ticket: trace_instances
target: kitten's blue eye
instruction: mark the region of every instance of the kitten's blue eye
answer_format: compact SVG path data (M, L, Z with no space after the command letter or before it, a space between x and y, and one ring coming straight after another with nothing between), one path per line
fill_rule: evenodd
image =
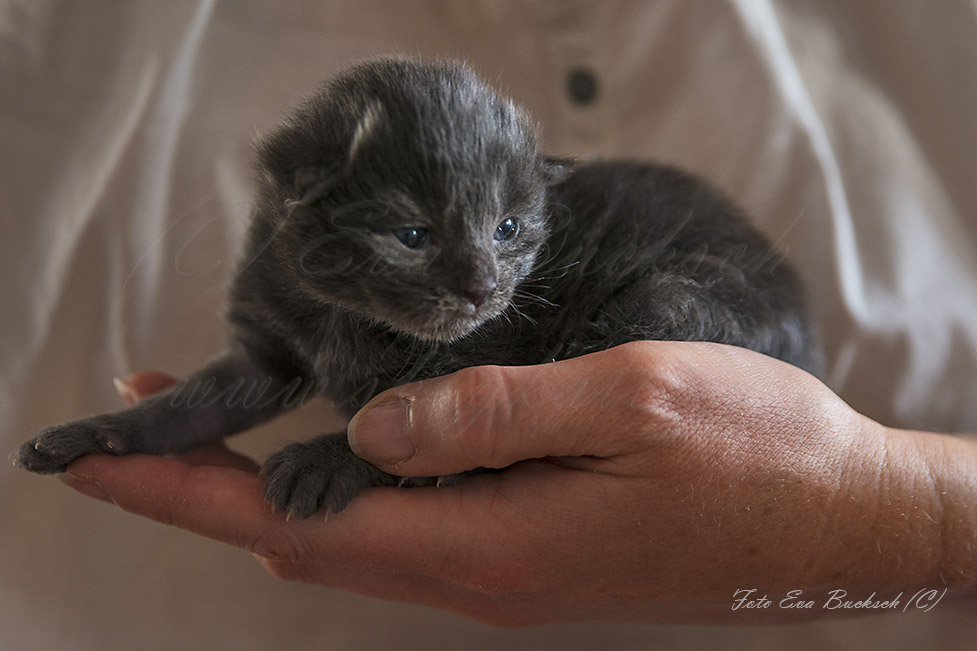
M519 222L511 218L507 218L498 225L494 234L494 239L497 241L503 241L508 240L516 236L519 230Z
M411 249L424 248L429 242L429 235L427 229L421 228L398 228L393 230L394 235L398 238L403 245Z

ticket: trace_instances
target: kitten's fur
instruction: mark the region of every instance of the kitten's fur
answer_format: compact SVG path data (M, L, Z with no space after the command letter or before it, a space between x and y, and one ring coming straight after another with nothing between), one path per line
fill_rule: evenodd
M352 414L372 396L391 386L482 364L535 364L575 356L640 339L703 340L742 345L808 368L815 355L795 275L766 240L725 200L702 181L672 168L629 162L570 163L546 158L537 149L535 128L526 115L458 64L386 59L359 64L331 81L259 147L258 207L231 294L229 351L170 390L126 410L49 428L21 448L16 462L34 472L60 472L79 455L97 452L175 453L225 437L268 419L308 395L321 392ZM365 488L401 483L351 454L343 432L288 446L266 462L267 496L277 508L303 518L321 509L338 511Z

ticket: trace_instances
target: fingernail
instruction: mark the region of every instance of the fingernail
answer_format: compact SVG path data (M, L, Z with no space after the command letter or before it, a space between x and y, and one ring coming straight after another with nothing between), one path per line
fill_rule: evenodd
M104 489L98 484L90 479L71 474L69 471L58 475L58 478L65 484L74 490L86 496L106 502L112 503L112 499Z
M122 380L114 376L113 381L116 390L124 402L128 406L132 406L138 402L138 396L131 386Z
M357 413L350 422L347 431L350 445L355 454L374 463L396 463L408 460L416 453L416 448L410 434L411 412L411 405L409 401L401 399L395 399L390 401L380 403L375 406Z

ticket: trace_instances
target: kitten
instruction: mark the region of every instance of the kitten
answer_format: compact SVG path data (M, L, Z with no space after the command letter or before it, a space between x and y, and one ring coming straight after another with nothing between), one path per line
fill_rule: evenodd
M324 395L351 414L378 392L396 385L482 364L536 364L581 355L638 339L705 340L744 346L808 368L817 358L795 275L773 248L722 196L698 179L675 169L637 162L570 162L545 157L538 149L535 126L523 112L484 84L465 65L383 58L357 65L330 81L258 147L258 206L231 293L229 350L175 386L131 408L52 427L22 446L15 462L38 473L62 472L73 459L92 452L175 454L252 427L312 395ZM266 462L267 496L276 508L302 519L320 510L339 511L368 487L404 483L354 456L342 431L289 445Z

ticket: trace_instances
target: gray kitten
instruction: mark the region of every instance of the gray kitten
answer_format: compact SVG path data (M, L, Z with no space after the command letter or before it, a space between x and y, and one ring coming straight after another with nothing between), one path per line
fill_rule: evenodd
M324 395L351 414L382 389L476 365L538 364L585 354L635 340L705 340L744 346L808 368L817 358L795 275L768 242L723 197L700 180L675 169L637 162L573 162L550 159L538 151L535 126L523 112L456 63L382 59L357 65L330 81L259 146L258 206L231 293L228 352L173 387L128 409L51 427L23 445L14 461L34 473L62 472L73 459L92 452L176 454L249 428L314 395ZM265 463L266 495L276 508L303 519L319 510L340 511L359 493L373 486L403 484L352 454L342 431L287 446Z

